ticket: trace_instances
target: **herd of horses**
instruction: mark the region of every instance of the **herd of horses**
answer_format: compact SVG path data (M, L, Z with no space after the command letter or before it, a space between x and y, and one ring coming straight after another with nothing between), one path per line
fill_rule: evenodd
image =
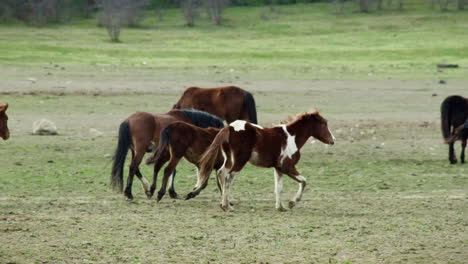
M174 187L176 168L182 157L197 167L197 181L193 190L186 195L185 199L195 198L207 185L211 172L215 171L217 184L221 194L221 208L226 211L233 211L230 200L230 187L234 178L248 162L259 167L274 169L276 209L281 211L285 210L281 202L281 192L283 184L283 175L287 175L300 185L296 194L289 202L288 207L292 208L301 200L306 184L306 180L295 167L301 157L300 150L309 138L313 137L325 144L334 145L335 138L328 127L328 121L316 110L298 114L290 120L274 127L264 128L258 125L255 101L251 93L235 86L211 88L190 87L186 89L180 99L169 112L162 114L153 114L145 112L135 112L119 125L117 148L114 155L111 176L111 185L124 194L127 199L133 200L132 189L133 179L136 174L148 198L154 197L158 173L164 165L168 163L164 170L161 186L157 195L157 201L161 201L169 184L169 196L175 199L179 197ZM441 105L441 129L445 141L449 146L449 161L453 164L457 163L454 147L454 143L458 140L462 141L461 162L465 164L465 152L468 136L468 98L455 95L446 98ZM7 123L8 119L6 112L8 104L0 103L0 137L6 141L10 135ZM151 153L145 164L154 164L153 177L151 185L138 169L147 151ZM125 190L123 180L124 165L129 149L132 155Z

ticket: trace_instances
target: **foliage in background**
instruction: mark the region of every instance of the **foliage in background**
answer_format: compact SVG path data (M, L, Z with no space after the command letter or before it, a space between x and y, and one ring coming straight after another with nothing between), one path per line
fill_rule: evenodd
M98 17L98 24L104 26L107 30L111 40L114 41L119 41L120 33L122 25L138 26L144 17L144 9L146 5L146 0L99 0L99 8L101 11Z

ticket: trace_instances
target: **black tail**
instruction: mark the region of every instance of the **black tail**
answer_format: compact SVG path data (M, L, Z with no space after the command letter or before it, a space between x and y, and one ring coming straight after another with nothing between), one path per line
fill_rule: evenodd
M249 122L256 124L258 123L257 118L256 104L253 95L249 92L245 91L244 96L244 110L246 110L248 114Z
M121 192L123 191L123 169L129 147L131 146L132 142L131 140L130 129L128 121L126 121L120 124L119 131L118 142L116 150L113 159L113 163L111 177L111 184L112 188Z
M441 128L444 139L447 140L450 136L451 132L450 131L451 124L450 117L450 101L448 100L444 100L441 106Z
M170 139L170 132L171 134L170 126L168 126L162 131L161 132L157 150L154 156L153 162L156 163L160 159L162 154L166 151L169 145Z

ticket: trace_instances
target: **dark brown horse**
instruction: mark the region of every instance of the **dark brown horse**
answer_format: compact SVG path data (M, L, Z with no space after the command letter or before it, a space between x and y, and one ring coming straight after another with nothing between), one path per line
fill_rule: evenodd
M129 199L134 199L131 191L134 174L138 177L141 182L146 195L151 198L151 189L155 190L156 182L156 174L153 175L153 181L150 187L148 180L144 178L139 169L139 166L148 147L152 142L158 144L160 133L167 125L177 121L185 121L201 127L213 127L222 128L224 125L222 120L210 114L196 110L190 110L186 109L182 110L173 110L165 114L153 114L145 112L138 112L131 115L120 125L119 129L118 144L115 153L111 176L111 185L122 193L123 187L123 168L129 148L131 151L132 157L127 180L127 185L123 194ZM177 197L172 180L170 191L171 198ZM155 166L155 171L161 169Z
M448 144L452 144L458 140L462 141L462 146L466 146L467 145L468 137L468 118L467 118L464 123L457 128L455 129L453 134L447 141ZM465 148L462 149L461 158L461 162L464 163L465 161Z
M230 123L236 120L245 120L255 124L257 124L257 115L255 101L252 94L236 86L226 86L228 87L210 88L191 87L186 89L178 102L174 105L174 109L196 109L213 114L225 120Z
M447 97L442 103L441 106L441 127L443 136L445 140L449 145L449 160L451 164L457 163L457 159L455 153L454 146L454 142L448 142L449 138L453 135L455 128L456 128L463 124L468 117L468 99L457 95ZM467 143L466 141L462 141L462 153L461 162L464 163L464 154Z
M8 109L8 104L6 104L0 103L0 137L5 140L7 140L8 139L10 135L8 125L8 117L6 113L7 107Z
M223 210L228 211L234 210L229 201L229 189L234 176L249 162L258 167L274 168L276 201L276 209L281 211L285 210L281 203L280 194L282 187L282 174L287 175L299 183L299 189L296 195L288 204L292 209L301 198L306 184L306 179L296 169L295 165L300 161L300 150L311 136L326 144L334 144L335 139L328 127L327 121L316 111L299 114L292 122L271 128L263 128L257 125L238 120L221 130L203 156L200 162L200 180L199 187L187 195L186 199L192 198L199 194L201 190L205 188L209 175L217 162L220 151L224 159L222 167L218 170L217 177L222 189L222 197L221 206Z
M188 161L197 167L197 183L195 188L199 188L199 179L198 175L199 161L204 152L210 145L220 129L214 128L201 128L185 122L174 122L166 127L161 133L157 152L155 158L155 167L160 168L167 162L169 161L168 165L165 169L161 187L158 193L157 200L160 201L165 194L168 181L180 160L185 157ZM214 169L219 169L221 166L223 161L220 156L214 165ZM154 189L152 189L150 194L154 194ZM155 176L159 172L155 170Z

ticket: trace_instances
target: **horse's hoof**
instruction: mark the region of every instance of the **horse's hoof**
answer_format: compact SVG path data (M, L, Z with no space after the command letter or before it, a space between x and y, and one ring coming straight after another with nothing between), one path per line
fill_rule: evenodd
M221 209L226 212L233 212L234 210L234 208L230 206L225 206L221 205Z
M162 198L163 198L164 194L165 193L158 193L157 200L158 204Z
M135 198L131 197L126 196L126 200L129 201L133 201L133 199Z
M289 201L288 207L291 209L295 207L296 203L295 201Z
M286 209L282 206L275 208L280 212L285 212L288 210Z
M169 192L170 197L173 199L179 199L179 195L175 192Z
M187 200L191 199L195 197L195 194L192 192L191 192L186 195L185 200Z

